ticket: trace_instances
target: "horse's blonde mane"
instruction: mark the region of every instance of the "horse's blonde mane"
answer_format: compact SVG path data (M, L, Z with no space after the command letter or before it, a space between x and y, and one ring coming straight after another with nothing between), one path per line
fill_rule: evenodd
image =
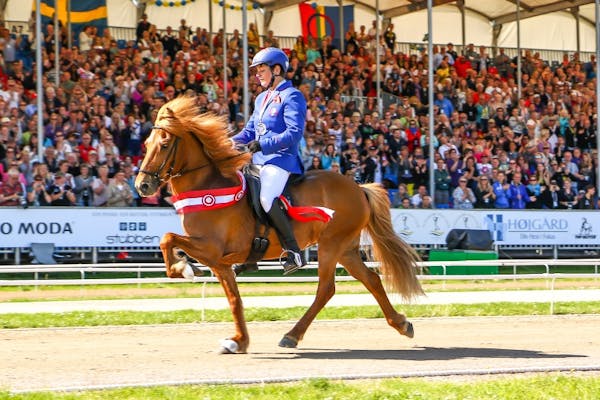
M189 96L181 96L170 101L160 108L155 123L163 128L169 133L183 139L189 133L202 143L206 156L214 162L216 167L224 177L233 177L250 159L250 154L241 153L233 147L228 135L228 126L225 118L209 113L201 114L195 97Z

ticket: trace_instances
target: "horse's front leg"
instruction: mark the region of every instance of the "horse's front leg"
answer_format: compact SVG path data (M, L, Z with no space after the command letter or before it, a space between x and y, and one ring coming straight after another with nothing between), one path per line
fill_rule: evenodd
M243 306L233 270L230 263L221 263L217 262L222 258L222 249L218 249L213 242L199 238L189 237L167 232L163 237L160 244L166 266L167 274L170 278L183 277L189 278L191 272L193 278L194 271L189 268L196 268L189 264L185 258L176 257L173 250L177 247L204 264L209 266L221 284L227 297L231 310L236 332L232 337L225 339L221 342L221 353L246 353L249 345L249 338L243 310Z
M235 328L235 335L222 341L221 344L222 348L220 352L224 354L239 353L246 353L249 345L249 336L245 319L243 305L240 295L235 277L235 273L232 269L230 264L220 264L216 267L210 267L214 274L220 282L223 288L229 303Z
M175 256L174 249L179 248L189 255L199 260L201 259L201 256L208 256L203 247L209 247L201 245L207 245L201 239L184 236L172 233L167 233L161 238L160 246L166 268L166 273L169 278L179 278L184 277L191 280L194 276L202 276L202 271L190 263L186 257Z

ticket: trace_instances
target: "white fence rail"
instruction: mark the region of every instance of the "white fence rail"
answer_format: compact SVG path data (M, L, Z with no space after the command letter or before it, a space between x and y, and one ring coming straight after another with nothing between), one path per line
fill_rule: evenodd
M416 266L419 270L419 279L424 280L505 280L528 279L542 279L551 280L553 285L555 279L565 278L576 279L600 278L599 270L600 259L572 259L568 260L560 259L537 260L525 259L505 260L434 261L421 262ZM93 264L0 266L0 277L8 275L31 273L32 279L0 279L0 286L33 286L78 285L133 284L174 283L191 282L186 279L175 279L164 277L144 277L143 274L164 272L164 265L159 263L133 264L114 263L116 264ZM513 274L447 275L447 268L452 266L509 266L513 268ZM319 281L317 276L252 276L244 275L237 278L238 282L253 283L285 282L289 283L312 282ZM594 273L551 273L551 268L557 266L594 266ZM201 283L218 282L207 267L196 264L205 274L205 276L195 277L193 282ZM121 278L94 278L95 273L135 273L137 277ZM545 273L527 274L518 274L518 267L533 267L540 266L545 267ZM45 275L52 273L79 273L79 279L63 279L57 278L47 279ZM282 270L277 262L264 262L259 264L260 270ZM442 267L442 275L423 275L424 269L433 266ZM354 281L352 276L336 276L336 281ZM304 268L313 269L318 268L318 263L310 263ZM367 266L375 268L379 265L375 262L368 262Z

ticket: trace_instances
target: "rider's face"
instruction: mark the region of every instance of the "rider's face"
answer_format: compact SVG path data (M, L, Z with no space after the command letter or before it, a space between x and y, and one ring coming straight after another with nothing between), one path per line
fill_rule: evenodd
M260 82L261 86L266 87L269 85L272 76L272 72L270 67L265 64L260 64L262 65L257 66L255 75Z

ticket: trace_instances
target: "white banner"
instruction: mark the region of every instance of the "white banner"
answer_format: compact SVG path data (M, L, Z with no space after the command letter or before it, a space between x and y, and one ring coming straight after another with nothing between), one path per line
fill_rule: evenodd
M596 211L583 211L567 210L555 211L533 210L501 210L497 209L485 210L412 210L392 209L392 219L395 230L404 240L411 244L445 245L446 236L451 229L485 229L491 231L496 245L573 245L598 244L597 238L600 231L600 213Z
M0 247L27 247L33 242L53 243L60 247L157 247L163 234L167 232L182 233L179 216L170 208L50 208L42 209L0 208ZM486 229L492 232L495 243L501 245L597 245L600 232L600 212L567 210L561 211L526 210L521 211L503 210L413 210L391 209L394 230L410 244L445 245L446 234L453 228Z
M70 208L42 209L0 208L0 247L29 247L31 242L52 243L59 247L104 247L157 247L163 234L167 232L182 233L180 219L173 209L165 208L158 209L150 208Z

